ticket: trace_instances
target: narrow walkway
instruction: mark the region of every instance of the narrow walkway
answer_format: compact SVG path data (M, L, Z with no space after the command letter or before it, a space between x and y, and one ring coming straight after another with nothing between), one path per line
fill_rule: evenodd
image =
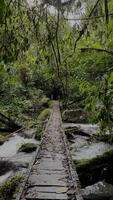
M46 129L44 134L44 138L38 155L32 168L28 180L21 198L19 199L24 200L55 200L53 199L62 200L73 199L82 200L82 198L80 194L78 194L78 189L76 188L76 184L73 179L73 177L72 179L73 174L70 164L67 146L65 140L64 131L62 127L62 123L59 106L59 102L55 101L53 108L53 111L51 115Z

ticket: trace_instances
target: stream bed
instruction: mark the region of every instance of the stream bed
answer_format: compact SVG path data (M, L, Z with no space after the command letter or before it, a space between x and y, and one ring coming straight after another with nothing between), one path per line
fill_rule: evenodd
M102 141L94 139L99 129L98 125L86 124L63 123L66 135L69 142L70 151L71 151L72 158L76 166L77 171L81 185L81 191L85 200L113 200L113 171L112 156L110 160L106 157L107 153L113 150L113 145ZM8 178L19 174L24 175L27 171L28 167L32 160L35 154L35 151L31 153L26 153L18 151L21 145L25 143L31 143L39 145L41 143L33 138L29 138L23 134L15 134L7 140L4 144L0 145L0 185L8 179ZM105 159L104 157L105 154Z
M111 153L113 149L113 145L106 142L100 141L102 140L97 140L95 136L97 135L99 128L99 126L95 124L96 125L89 124L65 123L63 124L65 131L66 135L69 142L70 151L71 151L72 158L76 166L77 171L81 185L81 189L84 199L85 200L113 200L113 170L112 157L108 157L110 151L110 153ZM113 153L110 155L112 156Z
M40 143L40 142L32 138L27 138L22 134L15 134L11 137L10 137L8 141L4 142L4 144L0 145L0 180L0 184L6 181L9 177L13 176L13 174L19 174L20 170L21 171L21 175L25 173L26 173L27 169L35 154L35 151L31 153L27 153L21 152L18 151L22 144L28 143L37 144L37 147Z

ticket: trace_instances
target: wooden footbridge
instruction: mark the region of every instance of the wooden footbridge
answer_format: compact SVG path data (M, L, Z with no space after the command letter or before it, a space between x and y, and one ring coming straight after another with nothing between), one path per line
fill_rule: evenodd
M20 191L16 199L17 200L53 200L57 199L58 200L83 200L83 199L80 193L80 190L78 177L76 171L73 167L73 165L71 157L66 139L64 131L62 125L61 115L60 112L59 103L60 102L56 101L54 103L52 112L48 123L44 133L44 136L41 143L40 147L37 152L35 159L35 160L29 170L28 175L24 184L20 190Z

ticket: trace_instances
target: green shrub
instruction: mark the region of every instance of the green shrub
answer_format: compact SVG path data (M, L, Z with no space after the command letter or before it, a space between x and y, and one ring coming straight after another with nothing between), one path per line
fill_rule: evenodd
M22 176L16 176L16 177L6 181L6 182L1 185L0 186L0 200L11 200L14 194L17 192L19 184L22 182L23 178Z
M42 128L40 127L38 127L35 133L35 139L37 140L41 140L43 132Z

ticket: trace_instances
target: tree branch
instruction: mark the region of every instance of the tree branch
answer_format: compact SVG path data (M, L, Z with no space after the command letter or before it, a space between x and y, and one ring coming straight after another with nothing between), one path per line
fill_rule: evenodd
M86 24L85 24L81 31L80 30L79 35L75 42L74 47L74 52L75 50L75 49L79 40L80 40L82 36L85 32L85 30L86 30L89 23L88 23ZM90 18L94 12L100 0L97 0L97 1L90 13L88 17Z
M109 54L113 55L113 51L108 50L104 49L95 48L91 48L85 47L87 48L80 48L81 52L90 51L104 52Z

